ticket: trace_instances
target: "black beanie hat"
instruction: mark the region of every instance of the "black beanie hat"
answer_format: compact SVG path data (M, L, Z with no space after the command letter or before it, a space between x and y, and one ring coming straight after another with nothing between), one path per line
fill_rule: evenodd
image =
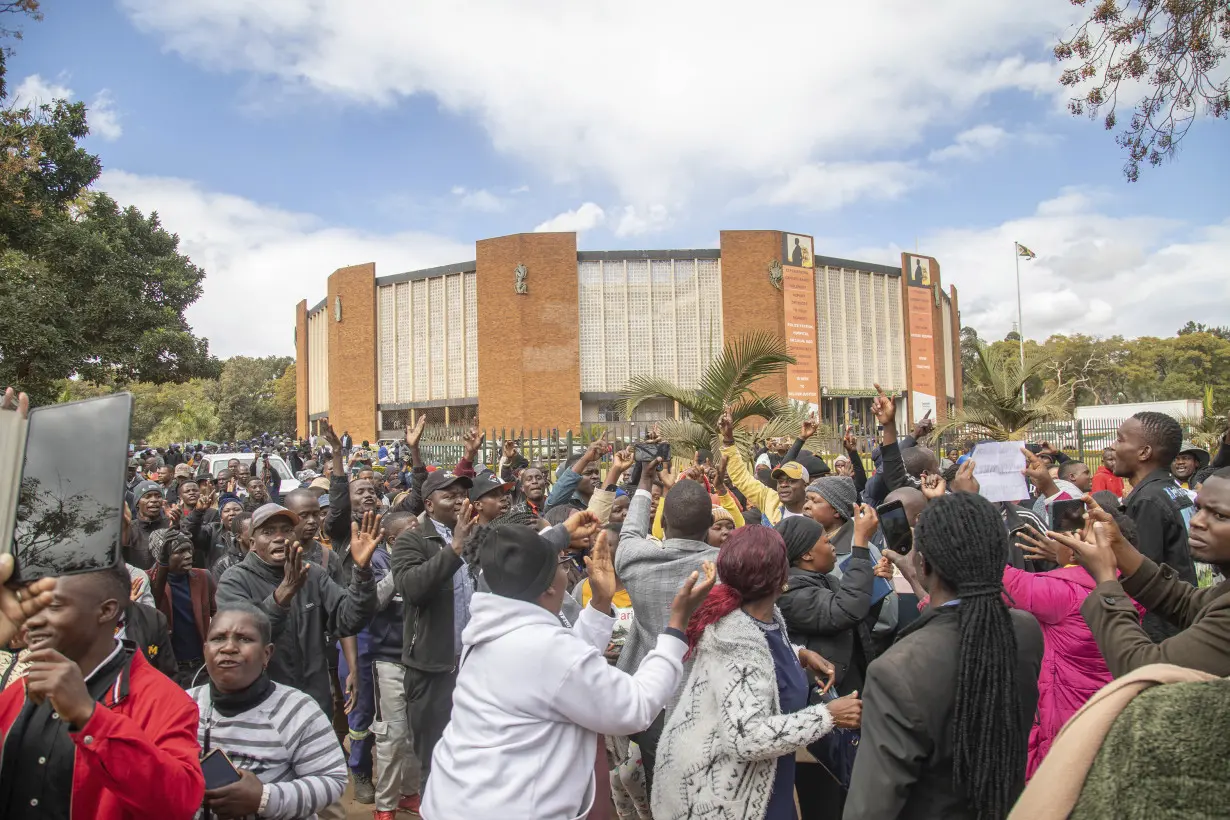
M817 522L808 516L802 515L796 515L782 519L775 527L785 542L788 561L792 565L816 545L824 532L824 528Z
M529 527L521 525L503 525L495 528L480 551L479 560L483 576L492 592L501 596L529 602L533 602L549 588L555 576L559 561L557 550L545 539Z

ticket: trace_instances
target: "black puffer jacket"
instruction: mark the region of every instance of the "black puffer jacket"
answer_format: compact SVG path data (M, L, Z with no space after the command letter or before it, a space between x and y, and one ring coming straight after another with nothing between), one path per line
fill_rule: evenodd
M793 567L789 570L788 589L777 602L786 622L791 642L815 651L833 663L836 672L835 685L842 694L862 688L866 665L874 655L870 632L864 621L869 614L874 576L869 549L853 547L851 558L842 579L820 573Z
M319 566L309 565L307 582L286 608L281 606L274 600L274 592L283 579L283 568L265 563L253 550L238 564L229 568L222 576L216 594L219 609L229 602L242 601L256 605L269 615L273 629L272 634L275 650L268 666L269 675L274 681L298 688L315 699L325 714L332 714L332 700L329 669L324 648L326 633L339 637L356 636L373 618L377 610L375 582L370 571L355 569L348 589L335 584Z

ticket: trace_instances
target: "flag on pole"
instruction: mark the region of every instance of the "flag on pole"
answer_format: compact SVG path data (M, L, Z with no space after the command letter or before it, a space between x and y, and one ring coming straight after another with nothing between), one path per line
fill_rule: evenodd
M1018 256L1030 259L1036 258L1036 254L1029 249L1018 242L1015 245Z

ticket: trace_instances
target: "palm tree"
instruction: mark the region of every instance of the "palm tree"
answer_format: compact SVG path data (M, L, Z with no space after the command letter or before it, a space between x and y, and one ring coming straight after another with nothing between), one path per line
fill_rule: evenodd
M971 355L967 360L964 374L963 409L936 425L933 436L970 427L985 437L998 441L1023 440L1034 423L1071 419L1072 415L1069 406L1072 400L1071 385L1050 388L1039 396L1022 401L1022 385L1039 374L1046 363L1045 357L1036 355L1021 362L1015 349L991 348L979 340L970 346Z
M673 451L681 455L693 454L700 449L715 449L719 437L718 422L725 406L730 405L736 426L736 440L743 450L750 449L751 433L740 428L740 422L756 417L765 419L767 424L758 431L761 437L794 435L805 412L783 396L772 394L761 395L753 390L753 384L767 376L784 372L787 366L796 362L787 349L784 339L769 332L755 332L727 342L720 355L711 361L702 376L696 389L683 388L664 378L643 375L632 379L621 392L628 418L645 401L665 399L675 402L687 413L687 419L659 421L662 437L672 445Z

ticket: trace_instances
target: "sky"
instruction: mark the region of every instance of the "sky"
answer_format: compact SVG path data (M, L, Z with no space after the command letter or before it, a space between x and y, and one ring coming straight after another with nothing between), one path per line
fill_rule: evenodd
M1230 123L1199 119L1176 159L1126 182L1123 153L1100 122L1069 115L1052 48L1080 18L1070 0L817 3L812 0L673 0L454 0L448 3L389 0L44 0L45 21L28 23L8 65L11 104L66 97L87 102L91 132L85 143L105 166L95 188L159 217L207 276L202 297L186 314L217 356L293 354L294 305L323 298L327 276L340 266L375 261L378 275L473 259L476 239L537 230L576 230L580 250L716 247L722 229L774 229L814 235L816 254L898 265L903 249L934 256L959 295L963 323L994 339L1012 330L1017 314L1014 241L1038 254L1021 265L1024 329L1031 339L1075 331L1101 336L1171 335L1188 320L1223 325L1230 302L1230 200L1219 180L1230 178Z

